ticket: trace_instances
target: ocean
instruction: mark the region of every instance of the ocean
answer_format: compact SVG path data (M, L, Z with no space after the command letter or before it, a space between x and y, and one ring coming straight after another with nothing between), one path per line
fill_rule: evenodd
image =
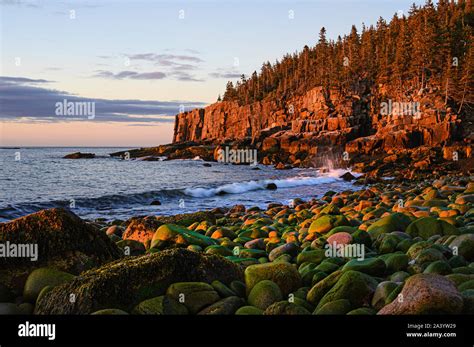
M81 217L90 220L101 218L108 220L120 219L124 220L133 216L148 215L170 215L239 204L249 207L254 206L264 207L271 202L290 203L291 199L297 198L308 199L320 197L328 190L340 191L348 189L357 189L352 184L339 178L346 170L333 170L323 173L316 169L303 169L277 170L270 166L258 165L259 170L253 170L254 166L225 164L212 162L210 167L205 166L201 159L161 161L123 160L109 157L109 153L124 150L124 148L80 148L64 147L58 148L45 147L41 148L0 148L0 221L6 221L47 208L66 207ZM78 151L96 153L96 159L63 159L64 155ZM274 190L265 189L268 183L275 183L278 188ZM150 205L157 199L162 205Z

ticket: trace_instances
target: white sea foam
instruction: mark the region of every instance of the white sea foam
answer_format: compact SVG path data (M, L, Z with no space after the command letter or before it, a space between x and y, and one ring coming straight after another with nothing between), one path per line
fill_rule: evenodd
M266 188L268 184L273 183L279 188L289 188L303 186L309 186L332 183L343 180L338 177L348 171L339 169L337 170L332 170L317 177L301 176L291 177L283 179L270 179L255 181L236 182L234 183L222 185L214 188L188 188L184 190L184 194L194 197L210 197L221 194L239 194L251 191L267 189Z

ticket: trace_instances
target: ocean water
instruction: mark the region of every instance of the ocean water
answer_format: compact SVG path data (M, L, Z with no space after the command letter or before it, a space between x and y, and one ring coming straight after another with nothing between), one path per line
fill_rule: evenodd
M356 188L350 183L338 178L346 170L332 170L324 174L315 169L275 170L273 167L258 165L259 170L252 170L252 166L234 165L212 162L210 167L204 166L202 160L145 161L137 160L123 160L109 157L109 153L125 149L121 148L9 148L0 150L0 221L6 221L47 208L56 207L65 207L85 219L104 218L108 220L123 219L141 215L168 215L242 204L247 207L254 206L264 207L271 202L289 203L291 199L297 198L308 199L321 196L328 190L339 191ZM78 151L95 153L98 158L73 160L63 159L64 155ZM266 185L273 182L277 185L278 190L266 190ZM150 205L153 200L159 200L162 205Z

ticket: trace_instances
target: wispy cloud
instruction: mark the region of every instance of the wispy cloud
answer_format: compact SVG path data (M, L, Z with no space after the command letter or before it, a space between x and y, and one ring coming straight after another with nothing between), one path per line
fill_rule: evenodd
M133 71L121 71L117 73L114 73L110 71L102 70L98 70L93 77L105 78L112 79L120 80L124 79L147 80L151 80L162 79L166 77L166 73L156 71L154 72L147 72L141 73Z
M144 53L138 54L127 54L126 56L131 60L143 60L155 63L162 66L168 66L179 65L183 62L187 62L198 63L204 62L202 59L194 55L188 55L166 54Z
M227 69L219 68L214 72L209 73L209 76L213 78L233 79L242 77L240 76L243 74L239 72L234 68Z
M132 100L97 99L78 96L67 92L43 87L52 81L21 77L10 77L0 76L0 119L7 121L17 121L30 122L37 121L46 122L69 121L80 119L84 121L84 117L55 116L55 105L65 99L69 102L95 102L95 122L130 122L134 123L169 122L174 121L174 116L183 108L187 110L205 106L205 103L189 101L164 101Z

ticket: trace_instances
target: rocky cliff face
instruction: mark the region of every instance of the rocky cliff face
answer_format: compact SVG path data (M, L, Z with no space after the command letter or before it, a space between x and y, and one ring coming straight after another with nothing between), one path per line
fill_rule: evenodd
M173 143L191 142L210 144L218 148L225 145L236 147L248 146L259 149L259 160L264 164L290 164L294 166L319 166L329 158L333 161L353 161L357 158L366 155L371 156L410 152L419 148L438 150L439 156L451 161L455 151L458 159L471 157L472 126L472 115L460 115L453 109L445 104L444 99L435 88L419 90L409 90L403 95L394 94L387 86L380 85L374 90L362 86L352 95L343 95L335 90L324 90L319 87L311 89L303 95L286 100L266 100L248 105L239 106L236 102L219 102L202 109L197 109L176 115Z

